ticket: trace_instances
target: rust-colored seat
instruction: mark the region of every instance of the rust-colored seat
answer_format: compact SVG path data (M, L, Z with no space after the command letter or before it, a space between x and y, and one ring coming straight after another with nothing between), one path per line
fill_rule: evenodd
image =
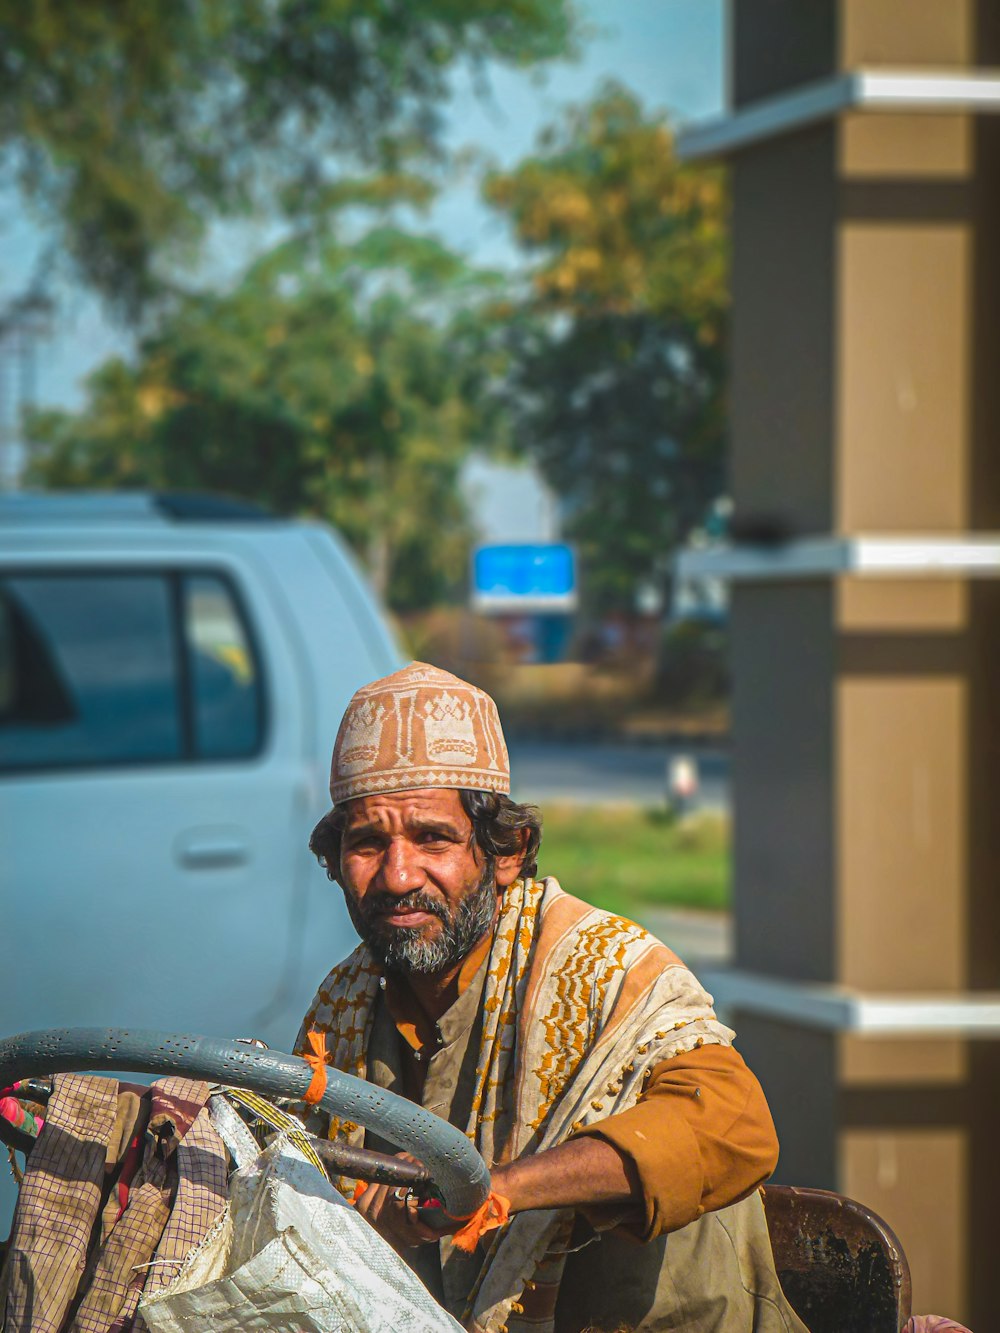
M786 1296L811 1333L898 1333L910 1316L911 1292L909 1267L901 1245L890 1227L874 1212L858 1202L837 1193L811 1188L769 1185L763 1191L765 1211L777 1271Z

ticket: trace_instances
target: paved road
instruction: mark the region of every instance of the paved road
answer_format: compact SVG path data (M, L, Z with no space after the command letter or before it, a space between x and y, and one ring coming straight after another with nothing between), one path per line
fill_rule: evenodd
M729 757L724 751L661 745L531 742L515 740L510 745L514 797L541 803L560 801L584 804L633 803L656 808L665 802L667 768L674 755L685 754L695 758L699 774L699 794L693 805L708 808L727 808L729 803Z

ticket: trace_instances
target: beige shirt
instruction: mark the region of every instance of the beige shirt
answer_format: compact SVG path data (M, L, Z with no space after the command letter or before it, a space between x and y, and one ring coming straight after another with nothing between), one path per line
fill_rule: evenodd
M635 1224L597 1233L579 1217L567 1264L560 1287L524 1292L519 1327L556 1300L556 1333L574 1333L578 1330L763 1330L786 1333L803 1328L782 1296L774 1268L757 1186L772 1172L778 1151L772 1122L760 1085L731 1046L707 1045L659 1064L637 1105L582 1131L604 1138L634 1163L642 1189L645 1218ZM489 941L465 962L454 1003L436 1022L426 1015L403 978L385 977L375 1011L368 1057L369 1081L411 1099L463 1129L469 1121ZM407 1257L437 1299L458 1317L479 1267L479 1256L464 1257L446 1241L411 1251ZM369 1134L367 1144L386 1152L394 1149Z

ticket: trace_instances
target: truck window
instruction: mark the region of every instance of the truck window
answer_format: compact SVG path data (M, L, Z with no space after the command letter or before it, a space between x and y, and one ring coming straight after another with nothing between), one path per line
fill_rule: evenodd
M0 585L0 764L25 770L66 765L158 761L182 757L178 683L171 627L172 610L168 580L155 576L52 576L39 574L4 578Z
M226 582L216 576L198 575L184 578L184 624L191 688L194 754L203 759L248 757L261 747L261 694L256 661L242 620Z
M30 573L0 576L0 768L10 771L244 758L259 752L263 736L260 669L247 628L228 582L214 574L163 573Z

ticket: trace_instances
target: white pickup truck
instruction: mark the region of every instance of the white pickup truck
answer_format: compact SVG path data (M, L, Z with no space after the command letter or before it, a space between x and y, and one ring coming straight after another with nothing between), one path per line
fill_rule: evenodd
M24 495L0 498L0 1035L54 1026L117 1025L232 1036L253 1035L287 1051L318 981L355 939L339 896L307 850L308 831L328 805L327 765L339 719L355 687L399 667L400 653L368 588L339 539L324 525L273 518L248 506L207 497L142 494Z

